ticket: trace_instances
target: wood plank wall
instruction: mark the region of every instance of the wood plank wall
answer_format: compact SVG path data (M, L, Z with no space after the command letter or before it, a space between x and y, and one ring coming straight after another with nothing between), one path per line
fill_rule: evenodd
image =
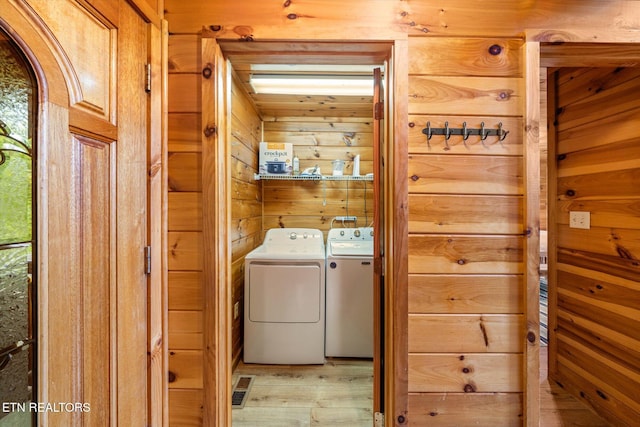
M307 181L264 181L264 228L291 227L317 228L326 233L331 226L331 221L334 217L348 215L358 217L357 226L369 226L373 218L373 183L360 181L331 181L327 182ZM289 142L294 144L294 153L300 158L300 170L318 165L324 175L332 175L332 160L339 159L345 160L344 175L351 175L353 171L353 157L360 155L360 171L362 175L373 171L372 118L290 117L279 117L264 123L264 140L270 142Z
M169 417L171 425L202 426L202 395L203 300L202 277L203 262L202 255L202 192L201 159L200 43L198 35L169 35L169 57L168 150L169 173L168 178L168 225L169 349Z
M411 425L485 425L518 426L522 424L524 379L523 346L525 286L523 282L523 78L522 39L468 39L409 37L409 331L409 409ZM500 121L509 133L503 143L491 136L483 143L473 135L464 143L461 136L452 136L447 145L443 136L434 136L429 142L422 131L428 121L432 127L462 127L464 122L470 127L496 128Z
M258 170L258 148L261 137L261 120L253 104L237 79L233 79L231 98L231 112L232 116L231 131L231 190L232 227L229 233L232 243L232 281L233 285L232 296L233 303L238 305L238 317L234 318L232 328L232 363L235 367L240 358L243 345L244 270L244 259L247 254L262 243L263 237L263 212L262 189L263 182L254 180L254 175Z
M557 283L550 285L557 298L557 307L550 307L557 326L552 344L556 349L550 368L550 375L617 425L636 425L640 416L640 404L636 395L640 389L640 308L640 154L638 118L640 111L640 68L562 68L555 74L556 87L557 193L555 197L557 256ZM591 228L587 230L569 227L569 211L590 211Z

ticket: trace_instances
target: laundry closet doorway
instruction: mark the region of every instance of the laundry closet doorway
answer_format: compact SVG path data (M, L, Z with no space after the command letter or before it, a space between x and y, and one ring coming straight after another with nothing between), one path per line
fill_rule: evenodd
M398 49L397 42L352 43L334 42L286 42L224 41L208 38L205 33L202 40L202 128L204 132L202 155L203 189L204 293L205 302L204 315L204 423L227 425L231 423L231 372L239 356L237 349L238 311L233 293L242 263L234 254L241 251L233 242L233 236L244 233L232 212L232 197L245 189L231 179L232 174L247 173L253 176L254 171L233 169L232 128L237 117L232 117L232 92L242 86L244 70L263 64L286 67L291 64L304 70L316 64L320 69L369 66L383 68L384 85L380 99L391 100L407 87L398 85L393 76L398 66L394 61L394 50ZM402 182L406 187L406 175L399 171L401 146L390 143L406 131L406 116L394 111L393 102L382 102L378 108L379 121L373 121L373 96L367 105L338 105L345 102L338 99L330 99L334 105L314 104L320 111L305 107L305 99L300 99L296 105L273 107L302 111L311 121L324 120L325 116L338 116L340 108L351 108L353 117L360 115L359 109L366 108L371 118L369 125L380 137L380 142L373 143L362 172L374 172L367 191L373 192L366 220L374 219L375 239L378 249L374 256L376 301L375 314L376 321L374 367L374 412L384 412L383 405L392 411L397 403L393 397L405 395L395 383L401 376L394 372L406 372L406 332L394 334L394 330L406 331L398 322L407 322L393 313L407 313L397 308L407 302L395 280L407 267L403 268L402 244L392 241L406 234L406 224L394 224L395 210L406 208L406 190L402 192ZM261 215L263 222L255 236L240 243L255 247L259 245L272 220ZM343 139L347 148L354 136L352 132L343 132ZM339 125L350 120L347 113L344 119L333 120ZM321 167L323 175L331 174L330 167ZM317 163L330 161L319 155ZM383 279L382 271L393 272ZM269 107L261 105L263 116ZM400 43L399 49L406 49L406 43ZM255 216L243 225L257 221ZM249 126L247 132L255 131L255 126ZM309 166L301 160L301 169ZM324 219L329 224L331 216ZM313 140L313 131L308 136Z

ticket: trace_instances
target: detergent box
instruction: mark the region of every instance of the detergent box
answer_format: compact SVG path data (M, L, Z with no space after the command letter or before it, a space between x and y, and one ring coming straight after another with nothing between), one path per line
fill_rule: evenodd
M260 142L259 151L259 173L267 175L292 175L292 170L293 148L293 143L278 143Z

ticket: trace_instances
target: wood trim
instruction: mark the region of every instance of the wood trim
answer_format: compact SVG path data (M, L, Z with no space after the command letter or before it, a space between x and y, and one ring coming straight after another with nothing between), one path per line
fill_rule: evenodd
M137 12L145 21L145 22L150 23L159 29L163 26L163 21L161 16L151 6L147 1L143 0L126 0Z
M640 43L640 32L633 30L619 30L608 28L592 28L583 29L547 29L549 28L529 29L525 30L525 40L543 43L560 43L567 42L590 43Z
M539 303L539 243L540 221L540 153L539 138L540 116L540 45L536 42L528 42L524 44L526 97L525 102L525 130L524 169L523 173L525 192L524 198L525 258L525 282L526 286L525 303L526 329L524 333L523 381L524 385L524 402L525 426L538 426L539 422Z
M152 67L152 76L148 115L150 119L148 131L149 138L148 157L148 243L151 248L151 274L148 278L148 314L149 320L148 347L149 357L148 392L149 424L156 426L168 425L168 308L167 295L168 291L166 262L167 252L166 238L167 234L167 182L165 178L167 150L166 112L166 98L163 89L166 83L167 61L167 41L166 20L164 28L160 29L153 25L148 24L148 40L149 62Z
M557 156L557 148L555 119L556 89L556 75L554 71L547 75L547 113L548 125L547 140L548 154L547 189L548 199L547 203L548 209L548 308L548 376L552 378L557 376L557 344L555 331L557 327L557 289L555 285L557 280L557 168L555 160Z
M408 55L408 40L396 40L393 47L389 73L387 73L389 93L387 105L392 106L388 127L390 134L386 139L386 163L391 166L386 169L385 181L389 184L382 197L386 201L385 212L385 230L386 276L385 291L386 295L385 368L385 422L386 426L403 425L410 423L408 411L408 220Z
M71 132L99 140L107 143L117 141L118 127L106 121L98 119L93 115L82 110L72 107L69 111L69 125Z
M228 151L230 114L231 71L215 39L205 38L202 41L202 58L203 68L210 71L209 78L202 78L202 120L203 128L202 151L202 173L203 239L210 244L204 245L204 259L208 260L204 265L203 282L204 304L204 365L203 376L204 398L204 426L225 426L231 424L231 371L232 333L231 310L232 304L231 285L231 250L228 232L231 221L230 182L228 168L230 155Z
M373 396L373 412L383 412L382 401L382 385L383 365L382 361L383 341L380 336L383 332L382 315L384 297L382 285L382 253L380 245L381 241L380 237L382 228L381 219L382 206L381 199L383 181L381 173L383 163L381 153L381 118L376 114L377 104L381 102L382 78L380 68L376 68L373 73L374 83L373 108L373 159L374 187L373 202L374 206L373 223L375 236L374 241L374 286L374 305L373 309L374 323L374 340L373 369L374 373Z

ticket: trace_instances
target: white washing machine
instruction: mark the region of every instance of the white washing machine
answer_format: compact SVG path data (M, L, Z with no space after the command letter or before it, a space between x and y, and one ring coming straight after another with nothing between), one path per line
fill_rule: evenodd
M250 252L245 258L244 346L244 358L244 363L281 364L324 364L325 302L325 250L323 234L320 230L301 228L268 229L262 245Z
M358 228L336 228L329 231L326 247L327 254L326 281L326 335L325 356L330 357L348 357L369 358L373 357L374 344L373 295L373 227L360 227Z

